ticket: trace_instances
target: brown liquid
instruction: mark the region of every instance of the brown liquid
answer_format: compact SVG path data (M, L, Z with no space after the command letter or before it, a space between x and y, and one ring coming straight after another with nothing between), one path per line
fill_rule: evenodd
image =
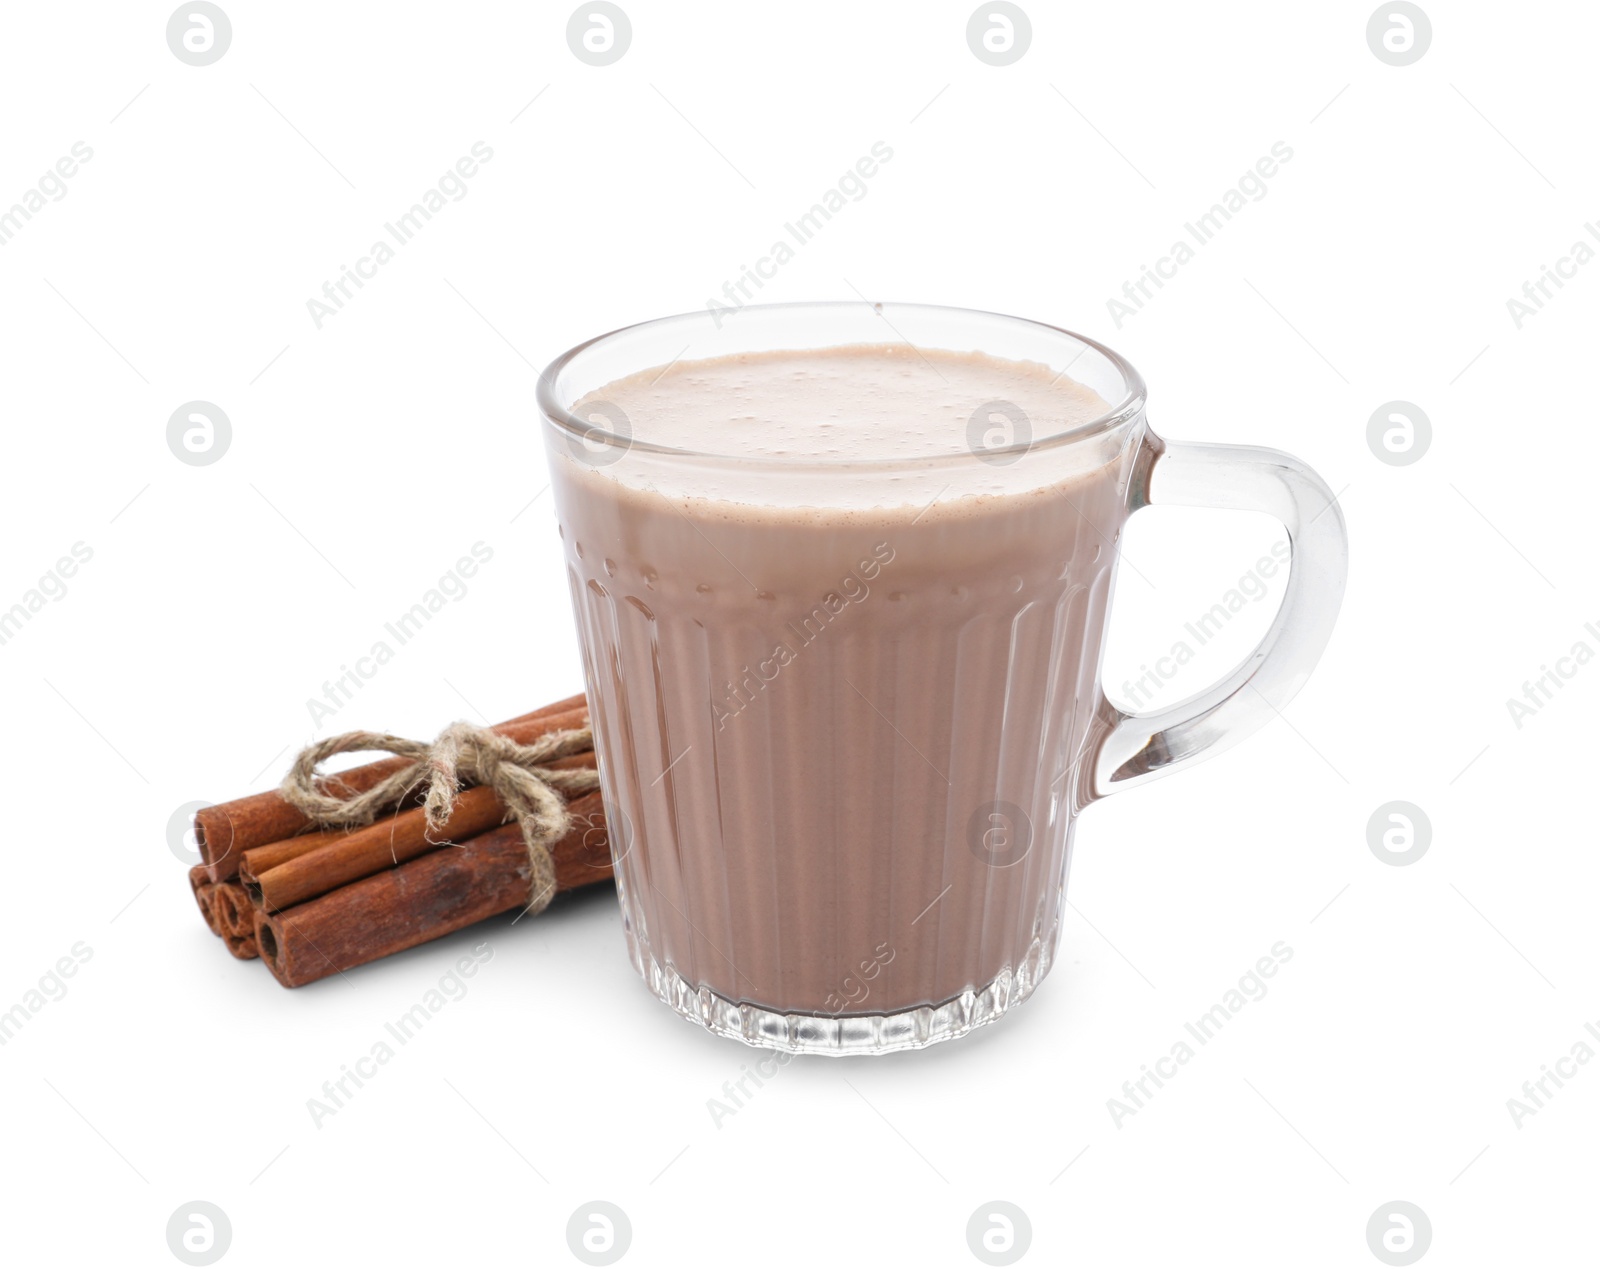
M1038 439L1092 419L1107 408L1091 391L1040 366L965 354L862 347L684 362L617 381L579 402L576 415L600 399L626 412L638 442L773 459L770 469L629 454L614 466L589 468L553 445L552 466L608 794L630 821L631 845L617 872L634 957L648 978L674 972L688 987L782 1013L873 1015L941 1004L1001 979L1009 992L1030 990L1054 949L1082 756L1094 724L1100 650L1133 453L1129 427L1063 475L1039 452L1010 465L920 463L930 455L967 453L968 421L977 405L999 399L1022 406ZM895 472L816 474L805 458L900 459Z

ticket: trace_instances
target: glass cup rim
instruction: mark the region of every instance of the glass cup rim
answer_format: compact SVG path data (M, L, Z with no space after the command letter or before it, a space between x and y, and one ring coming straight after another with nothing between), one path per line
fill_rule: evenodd
M536 388L536 403L546 422L566 433L576 443L590 442L673 457L769 467L793 466L862 469L961 465L974 461L971 454L945 454L911 458L793 458L715 453L663 445L616 433L576 416L556 399L554 383L573 360L599 345L654 327L714 319L709 310L695 310L628 324L583 341L556 357L539 376ZM1095 339L1054 324L993 311L946 305L886 301L870 303L875 312L905 312L914 310L1028 326L1065 337L1099 353L1118 370L1125 389L1122 400L1093 419L1063 431L986 451L988 460L1064 447L1113 431L1140 415L1146 406L1146 387L1141 375L1125 357ZM823 300L744 305L737 313L807 312L828 308L849 308L867 301Z

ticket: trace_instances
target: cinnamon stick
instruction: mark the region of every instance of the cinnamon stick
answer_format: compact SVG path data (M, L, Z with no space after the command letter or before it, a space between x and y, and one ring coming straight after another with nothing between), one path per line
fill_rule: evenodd
M394 866L448 841L473 836L508 819L503 805L494 817L482 792L471 790L459 796L456 811L459 821L453 818L430 843L425 835L425 814L421 806L401 810L373 825L357 829L341 829L305 834L244 851L239 867L239 878L254 902L264 902L271 911L286 908L385 867ZM547 762L548 768L561 770L595 769L595 758L592 749ZM274 873L274 881L263 889L263 879ZM293 862L296 868L279 872Z
M250 935L243 936L225 935L223 940L229 952L238 959L244 960L255 959L259 956L258 940L253 931Z
M224 883L213 886L213 907L218 925L218 929L229 952L238 959L255 959L258 955L254 913L243 887L233 883Z
M214 887L214 909L220 930L224 937L242 938L254 934L255 925L250 898L242 886L232 882L219 884Z
M449 817L430 841L423 808L417 808L341 837L268 870L242 878L249 898L271 912L278 912L389 867L405 863L444 844L469 838L506 822L506 806L491 787L473 787L459 794ZM246 863L254 853L246 852Z
M222 932L215 911L214 885L210 882L203 865L197 865L190 869L189 878L192 890L205 923L212 933L221 936Z
M195 839L210 881L217 883L228 881L237 875L244 851L305 833L311 826L308 819L273 790L223 803L200 811L195 818ZM583 726L587 716L586 698L580 694L542 709L496 725L491 729L524 744L548 732ZM367 791L408 764L406 758L392 757L347 770L327 778L326 785L331 794L348 796Z
M532 897L527 849L518 826L511 823L439 849L278 913L255 907L256 936L262 960L284 987L297 987L432 940L498 914L528 905ZM559 892L611 877L611 860L599 794L591 793L570 804L575 828L552 849Z

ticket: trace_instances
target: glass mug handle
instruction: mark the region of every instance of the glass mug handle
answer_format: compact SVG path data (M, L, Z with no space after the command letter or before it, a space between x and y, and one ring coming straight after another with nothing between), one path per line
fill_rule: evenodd
M1343 517L1328 486L1313 470L1291 455L1266 448L1220 444L1163 442L1153 437L1152 458L1143 468L1143 486L1132 489L1134 510L1147 505L1180 505L1265 512L1279 520L1287 530L1291 552L1286 592L1269 630L1248 657L1213 686L1165 710L1128 714L1109 704L1101 690L1102 715L1111 724L1094 756L1088 786L1091 800L1167 774L1224 750L1279 714L1304 684L1328 642L1346 583L1348 547Z

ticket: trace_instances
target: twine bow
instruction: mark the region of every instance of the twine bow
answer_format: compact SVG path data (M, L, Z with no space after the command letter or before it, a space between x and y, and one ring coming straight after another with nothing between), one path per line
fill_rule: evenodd
M599 787L595 769L554 770L540 764L594 747L590 728L551 732L524 746L486 728L459 721L445 728L431 744L383 733L356 730L316 742L299 752L279 790L283 798L320 827L358 827L372 824L380 812L395 807L426 781L424 811L429 834L444 827L460 790L467 783L492 787L519 825L528 849L532 898L528 910L537 915L553 898L557 886L550 848L570 831L571 823L563 795L577 795ZM317 766L338 753L384 750L410 762L368 791L342 797L329 792Z

